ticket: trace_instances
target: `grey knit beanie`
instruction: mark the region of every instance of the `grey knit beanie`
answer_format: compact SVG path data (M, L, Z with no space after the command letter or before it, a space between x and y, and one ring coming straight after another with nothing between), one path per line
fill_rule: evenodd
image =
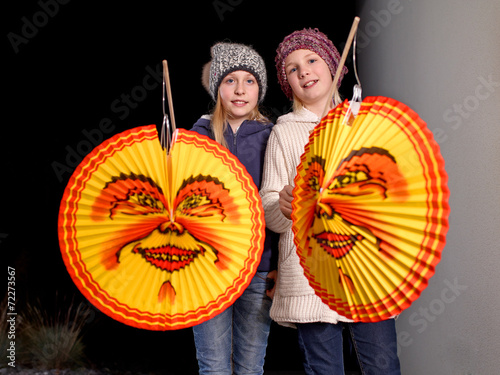
M217 43L211 49L212 60L203 67L202 82L214 101L217 99L217 93L220 85L224 77L230 73L239 70L247 71L253 75L257 81L259 88L259 104L263 101L267 88L267 76L265 64L262 58L252 47L241 44L233 43Z

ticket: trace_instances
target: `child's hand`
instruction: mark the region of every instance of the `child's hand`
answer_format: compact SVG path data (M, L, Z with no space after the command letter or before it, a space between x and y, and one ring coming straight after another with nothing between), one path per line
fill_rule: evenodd
M291 203L293 199L292 193L293 187L289 185L286 185L279 193L279 205L280 209L286 218L291 219L292 207Z
M273 299L275 293L276 283L277 274L277 270L273 270L268 273L267 278L268 280L272 280L272 288L266 290L266 294L269 298Z

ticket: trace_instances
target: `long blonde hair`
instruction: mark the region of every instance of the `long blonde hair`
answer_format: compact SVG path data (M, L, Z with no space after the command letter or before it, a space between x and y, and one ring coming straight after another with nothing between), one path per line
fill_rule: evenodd
M211 125L215 140L224 147L228 146L224 136L226 130L228 125L228 120L230 117L230 113L223 107L222 101L220 97L220 93L218 91L217 96L217 100L212 114ZM264 124L268 123L269 121L259 110L258 106L254 107L249 116L249 120L255 120Z

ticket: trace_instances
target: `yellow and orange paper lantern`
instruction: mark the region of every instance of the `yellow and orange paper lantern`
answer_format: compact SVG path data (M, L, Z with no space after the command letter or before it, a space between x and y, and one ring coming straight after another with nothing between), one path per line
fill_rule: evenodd
M262 207L258 191L246 169L229 151L207 137L182 129L176 130L169 154L161 148L155 125L130 129L107 140L93 150L76 169L67 186L60 206L59 223L59 239L64 262L74 282L87 299L107 315L121 322L135 327L153 330L165 330L185 328L202 322L222 312L236 300L248 285L256 271L262 253L265 227Z
M349 105L347 101L330 111L312 133L298 167L295 182L292 218L295 243L306 276L318 296L335 311L355 321L374 322L390 318L406 309L424 290L440 259L447 231L449 214L447 176L439 147L425 123L412 109L394 99L383 97L369 97L362 101L357 118L345 118Z

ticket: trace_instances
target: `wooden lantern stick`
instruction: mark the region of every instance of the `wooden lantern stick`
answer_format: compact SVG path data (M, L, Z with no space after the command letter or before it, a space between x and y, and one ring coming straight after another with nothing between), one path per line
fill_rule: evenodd
M333 98L341 72L343 68L351 46L353 40L357 30L360 19L359 17L355 17L345 46L338 66L336 71L328 98ZM331 101L329 99L326 104L325 108L323 112L322 119L328 113L330 109L330 105Z
M176 126L174 112L172 98L170 82L169 75L167 60L163 60L162 65L163 63L163 72L166 89L166 90L168 101L169 110L170 118L172 126L172 133L176 131Z

